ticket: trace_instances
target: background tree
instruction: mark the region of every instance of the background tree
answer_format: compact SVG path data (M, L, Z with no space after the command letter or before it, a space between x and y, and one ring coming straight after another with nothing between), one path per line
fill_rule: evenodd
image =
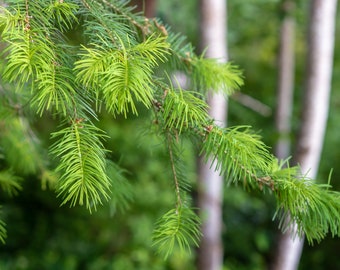
M198 184L198 205L201 212L202 220L202 238L198 254L198 269L209 269L214 270L222 269L223 263L222 223L223 182L224 178L220 173L210 166L211 162L206 163L202 158L199 159ZM200 20L201 48L205 55L205 57L218 59L223 62L227 61L227 0L200 0ZM218 93L210 92L208 100L209 108L209 114L219 126L226 126L227 104L226 97L222 92Z
M292 131L291 127L292 123L293 104L294 82L295 67L294 63L295 59L295 48L294 43L295 37L294 33L295 27L295 5L294 1L287 0L281 1L282 9L282 22L280 34L280 47L278 55L278 81L277 106L275 120L276 127L278 134L278 139L275 148L275 155L280 159L288 159L291 155L291 136ZM287 263L292 260L288 257L294 255L291 251L293 245L299 243L298 241L293 242L290 234L286 233L287 234L280 234L277 246L277 250L273 262L272 269L287 269Z
M308 44L306 83L306 89L304 94L302 110L302 117L299 134L296 145L296 151L294 154L294 163L299 164L303 175L309 175L313 180L317 175L327 123L329 106L329 100L331 89L331 84L333 60L335 24L337 0L332 0L326 1L312 0L310 10L310 16ZM291 242L290 247L287 251L287 258L282 269L297 269L303 246L303 238L295 239L296 242Z
M280 34L280 47L278 55L278 82L277 103L275 123L279 138L275 147L275 155L280 159L285 159L289 157L291 152L290 150L291 144L290 135L291 137L291 125L293 109L294 78L295 70L295 52L294 47L295 33L295 18L294 20L295 2L288 0L281 1L282 9L282 22Z

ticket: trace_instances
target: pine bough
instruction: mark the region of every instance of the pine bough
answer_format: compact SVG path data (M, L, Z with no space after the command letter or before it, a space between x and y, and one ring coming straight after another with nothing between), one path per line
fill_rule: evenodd
M43 187L54 186L62 200L62 204L85 205L90 211L113 196L120 199L115 203L125 205L130 195L123 183L119 168L106 158L107 152L102 143L109 137L94 124L101 120L97 116L101 109L112 115L138 116L140 106L145 107L153 116L158 132L167 146L175 190L174 207L160 218L154 231L153 243L165 257L169 256L175 247L188 251L192 245L198 245L200 236L200 221L188 198L188 186L180 169L180 141L183 136L192 138L195 143L199 142L201 154L216 165L215 169L232 182L241 182L250 189L269 190L277 199L277 210L275 217L279 219L283 231L288 230L293 221L297 223L299 233L305 233L309 242L320 241L330 231L333 236L339 236L340 214L340 202L339 193L329 190L329 185L319 185L300 175L298 167L286 168L272 156L257 134L253 134L248 127L219 128L209 116L205 99L208 89L222 91L227 95L242 86L241 72L233 65L196 55L191 47L181 35L174 34L157 19L149 20L137 13L123 1L93 0L51 1L8 1L8 6L0 8L0 28L3 51L1 60L0 117L0 127L1 159L6 161L0 169L0 187L11 195L21 190L20 177L15 173L40 173ZM50 149L49 154L59 160L59 165L53 170L49 168L37 137L29 124L29 119L35 116L22 109L25 104L30 104L30 110L39 116L52 115L60 122L60 129L53 132L51 137L54 142ZM169 74L179 70L192 80L190 88L184 90L171 82ZM6 236L5 224L0 220L0 239L3 243ZM75 31L78 38L71 41L67 38ZM119 187L121 191L110 192L113 186ZM286 218L289 214L291 223L287 225Z

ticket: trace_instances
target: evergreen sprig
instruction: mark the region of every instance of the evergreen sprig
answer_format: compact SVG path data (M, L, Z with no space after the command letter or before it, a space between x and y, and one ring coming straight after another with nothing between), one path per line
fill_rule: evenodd
M57 187L58 195L63 197L62 205L70 201L71 207L77 204L84 205L91 211L92 208L96 209L97 205L102 203L102 200L108 200L111 183L109 178L106 173L105 150L100 140L106 137L101 130L90 123L86 123L84 119L77 119L72 122L70 126L56 132L52 133L52 138L59 138L51 147L51 154L60 158L60 162L55 171L61 175Z
M3 74L3 78L10 82L16 82L22 87L28 83L31 85L31 94L34 95L32 105L36 106L38 113L42 114L47 110L61 112L66 116L72 106L72 101L75 94L70 66L70 62L66 52L62 52L64 44L59 46L58 43L65 43L65 39L61 32L70 28L75 17L74 13L76 8L76 4L57 3L57 1L53 4L45 2L42 5L38 3L27 3L23 1L19 1L17 8L10 11L6 11L0 19L0 25L5 25L1 34L3 40L9 44L4 51L7 61ZM62 28L57 30L56 25ZM18 14L13 16L12 12Z
M78 20L75 14L78 12L79 7L77 4L67 1L56 1L52 2L51 0L51 2L45 9L47 14L49 14L51 19L50 20L52 25L55 24L60 31L65 32L71 29L74 24L77 23Z
M170 210L159 219L153 232L153 246L157 246L157 251L162 254L166 258L172 253L174 248L178 246L181 251L189 250L192 245L198 246L201 235L200 228L200 219L193 209L189 207L190 200L188 200L188 193L190 190L190 186L184 174L183 161L181 158L181 153L177 133L170 129L166 129L165 133L166 139L165 143L166 143L168 150L176 198L176 204L174 208Z
M98 44L93 44L95 48L84 48L85 52L81 54L81 59L75 63L75 70L77 73L77 80L82 83L87 87L92 87L98 96L103 96L106 108L110 112L114 114L122 114L126 117L131 108L133 114L138 114L135 102L140 100L147 108L151 107L153 94L153 83L152 81L153 69L161 62L165 61L169 45L165 41L164 37L155 37L151 36L145 41L134 46L130 45L127 49L122 41L119 48L113 47L109 44L104 47Z
M204 53L202 56L193 58L191 62L192 69L192 73L193 81L195 89L199 90L206 94L208 90L211 90L217 92L219 91L229 95L239 88L243 83L242 74L238 68L229 62L225 63L217 61L219 59L204 58Z
M184 205L176 209L173 209L164 214L156 224L156 228L153 234L153 245L157 247L157 252L161 253L165 258L172 254L173 250L178 246L181 251L190 251L192 245L198 246L198 240L201 236L200 227L200 220L194 210Z
M274 185L275 195L277 199L277 210L275 215L280 221L279 226L283 232L290 230L294 221L297 226L297 233L300 237L304 233L309 243L313 243L315 239L319 243L330 231L333 237L340 236L340 196L338 192L329 190L330 186L329 185L317 184L307 177L303 176L300 178L290 176L291 171L285 170L287 177L281 177L274 180ZM292 219L288 222L288 216ZM298 170L297 166L295 169Z
M91 44L93 43L106 46L107 42L113 44L119 43L119 38L125 41L126 38L129 37L135 39L135 35L133 29L128 25L124 21L124 16L113 12L108 12L105 7L100 4L96 1L81 1L79 11L80 19L84 21L83 25L84 29L84 35L82 38L84 39L84 43Z
M59 112L66 117L73 110L75 101L77 96L73 83L74 81L72 73L67 66L61 66L57 63L50 63L52 68L46 69L42 72L39 73L36 80L37 84L34 102L31 104L37 107L37 112L41 115L46 111Z
M135 6L130 5L129 1L115 1L99 0L98 2L102 3L105 8L112 14L116 15L121 16L123 24L133 31L131 32L136 33L142 32L142 36L145 37L145 35L149 34L149 28L148 19L141 13L143 12L138 12L135 10Z
M223 128L216 125L210 125L205 128L205 134L203 138L202 153L206 153L206 160L207 162L209 157L212 157L212 163L216 165L215 170L220 171L221 174L225 174L233 181L244 181L245 185L253 185L262 175L266 176L271 165L273 158L265 144L260 139L260 137L252 132L249 127L245 127L239 126L235 127Z
M207 159L211 156L212 164L216 164L215 170L225 173L232 183L242 182L244 186L252 189L267 190L274 194L277 200L277 210L274 218L279 218L279 226L283 232L291 229L295 222L297 225L298 235L305 234L308 242L313 243L314 240L321 241L326 235L330 231L333 236L340 235L339 224L340 226L340 206L339 193L329 190L330 185L322 185L318 184L304 176L300 176L299 171L299 167L292 167L284 168L285 163L277 160L268 150L258 135L251 133L248 127L240 127L222 128L216 125L210 125L205 130L204 141L202 150L206 155ZM290 216L292 220L288 221Z
M164 120L165 128L178 130L180 134L183 129L188 129L199 126L206 122L208 118L207 108L208 108L207 104L193 92L187 91L180 89L175 89L169 88L165 93L162 117Z

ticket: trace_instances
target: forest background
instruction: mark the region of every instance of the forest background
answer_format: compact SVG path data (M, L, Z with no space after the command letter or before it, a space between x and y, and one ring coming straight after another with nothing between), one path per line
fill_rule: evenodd
M126 169L125 175L133 185L131 192L131 201L123 212L116 200L106 204L91 215L85 209L62 207L53 190L44 185L34 176L22 182L24 191L11 198L5 195L1 196L2 211L5 221L9 224L6 245L0 247L0 269L195 269L194 254L183 256L176 254L166 261L156 255L151 245L151 235L155 222L172 201L172 190L168 188L168 167L165 163L166 158L156 138L145 135L142 116L137 119L116 119L114 125L109 117L103 124L108 126L113 145L107 147L115 150L113 159L118 160L121 167ZM256 99L270 108L267 114L263 115L241 104L234 98L229 99L228 125L251 125L263 138L267 145L274 146L277 139L274 122L277 81L277 59L279 36L279 29L281 20L278 0L256 0L246 1L228 0L228 36L229 58L243 70L245 83L240 92ZM272 197L248 192L239 187L225 186L224 199L224 232L223 236L225 269L265 269L272 259L278 235L278 223L271 221L276 208ZM337 34L335 46L332 94L328 125L318 178L326 182L331 168L333 168L332 182L333 188L340 191L340 172L337 165L340 161L340 154L338 125L340 118L340 94L337 90L340 86L340 38ZM166 0L158 0L156 15L171 26L174 31L183 33L198 49L199 45L199 21L197 1ZM308 15L308 1L297 1L295 14L296 20L296 37L295 52L296 60L294 106L294 112L292 120L293 131L291 137L293 141L298 127L305 68ZM313 246L305 245L299 269L333 269L340 268L337 256L340 245L339 239L330 237ZM188 147L185 153L187 170L191 174L191 179L196 179L196 160L192 158L194 149ZM36 128L48 138L53 123L47 122ZM337 33L340 26L340 17L337 21Z

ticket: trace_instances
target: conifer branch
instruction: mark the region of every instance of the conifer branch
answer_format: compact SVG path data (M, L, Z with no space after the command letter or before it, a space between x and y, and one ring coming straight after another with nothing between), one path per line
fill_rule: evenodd
M309 243L313 244L314 241L320 242L327 234L329 232L334 236L340 236L340 196L338 192L329 190L330 185L325 185L317 184L304 176L297 178L296 175L292 175L288 168L284 172L288 175L282 178L283 172L278 172L281 176L274 180L275 184L275 194L277 201L277 209L274 218L278 218L280 221L279 226L284 232L291 229L295 221L298 227L296 233L300 236L304 233ZM300 171L296 166L292 171Z
M85 119L77 119L72 122L71 126L52 134L52 138L59 138L51 148L51 154L60 158L60 162L55 171L61 174L57 188L58 196L63 196L63 204L70 202L71 206L75 206L78 203L85 206L91 211L92 207L96 210L97 205L102 203L102 199L108 200L109 196L110 181L106 173L105 151L100 140L105 138L104 133L90 123L84 123Z
M67 67L69 64L67 57L60 57L60 55L66 55L61 52L63 48L55 44L53 40L56 35L52 34L56 31L49 19L42 17L45 15L50 18L53 14L47 16L46 12L56 12L48 6L48 7L39 7L32 3L25 2L24 13L25 15L23 29L17 27L22 19L20 16L16 17L18 21L12 25L12 28L5 29L2 33L4 40L9 43L5 51L7 60L7 64L4 71L4 79L12 82L16 81L22 86L30 82L32 89L32 94L36 96L31 104L37 108L37 112L41 115L45 110L60 111L66 116L71 102L71 96L74 95L74 89L72 85L72 75L71 70ZM73 12L76 5L67 6L67 9L65 5L57 6L61 8L57 13L62 17L70 15L74 16ZM67 18L64 22L60 21L59 24L68 24L67 29L71 22ZM43 14L39 14L40 10ZM63 40L61 35L61 42Z
M199 217L195 214L193 210L184 205L176 209L172 209L162 216L156 224L156 228L153 233L153 246L157 246L157 252L163 255L166 260L172 253L174 249L178 247L181 252L190 251L192 245L197 247L201 236L200 227L200 221Z
M159 62L165 61L168 49L168 45L163 37L155 37L151 36L146 41L135 46L129 45L127 48L121 40L120 49L113 48L109 43L104 47L95 44L95 48L84 48L85 52L81 54L81 59L75 63L76 79L87 87L92 87L97 92L97 96L103 96L106 108L110 113L117 114L122 114L126 117L131 108L132 114L138 114L134 100L142 102L147 108L151 107L153 94L153 84L152 80L153 68L157 67Z
M164 132L169 155L175 189L176 199L176 204L175 208L169 211L159 219L153 232L153 246L157 247L157 252L163 255L165 259L173 252L174 248L179 248L181 252L190 251L191 245L198 246L199 240L201 236L200 227L200 219L194 211L187 204L189 203L185 200L187 184L184 177L181 172L180 159L180 155L176 147L179 140L179 133L177 128L172 127L171 129L164 125L164 115L162 115L159 123ZM155 113L157 118L159 114L163 114L163 110L162 103L155 100ZM167 99L164 94L161 100Z
M75 14L78 10L79 8L77 4L72 3L68 1L54 1L54 2L47 6L46 9L47 14L49 14L51 19L51 24L55 24L53 23L56 22L56 24L61 31L64 32L71 29L73 25L73 24L78 22L78 20Z
M304 233L309 242L313 244L313 240L319 241L325 237L329 230L333 236L340 235L340 231L339 227L340 223L340 196L338 192L328 190L329 185L319 185L304 176L300 176L298 167L290 167L283 169L283 163L279 164L277 160L268 151L266 147L257 135L252 134L247 130L239 131L241 127L231 128L223 128L213 125L207 129L204 137L203 150L207 155L212 157L212 164L216 161L216 170L226 174L232 182L243 181L244 186L261 190L265 187L271 191L275 196L277 200L277 210L274 218L280 218L279 227L284 231L288 230L294 221L298 226L298 235ZM287 224L288 214L291 218Z
M221 91L227 95L227 96L231 94L236 90L240 88L243 84L242 74L240 70L229 62L225 63L221 63L216 59L207 58L203 58L204 54L203 56L193 58L191 62L192 74L194 88L206 94L208 90L217 91Z
M187 91L180 89L173 89L169 88L171 89L166 90L165 95L162 114L166 128L173 129L177 129L180 134L184 128L187 130L191 128L200 126L201 124L206 122L208 118L207 108L207 104L203 100L196 96L194 92Z
M142 103L146 109L153 108L159 128L166 141L175 185L176 206L160 219L154 232L153 240L159 251L168 257L176 246L183 250L188 250L192 244L197 246L200 235L198 217L185 201L185 180L181 173L177 143L184 134L201 141L201 153L211 158L216 165L215 169L228 177L228 181L235 183L242 181L246 188L268 190L277 197L277 214L282 230L287 230L291 224L284 223L288 213L306 235L308 241L321 240L329 230L333 236L339 235L340 215L339 193L328 190L328 186L317 185L300 176L297 167L284 169L270 153L258 135L252 133L248 127L223 128L216 126L207 113L207 106L204 100L208 90L221 91L228 96L243 84L241 73L237 67L229 63L221 63L214 59L205 59L195 54L192 47L183 36L172 33L170 28L157 19L150 21L132 11L126 2L101 0L53 1L35 1L21 0L7 8L0 8L0 24L1 36L7 47L1 55L4 59L2 79L19 86L21 95L25 96L25 102L30 101L33 111L43 115L48 111L53 112L57 119L71 119L65 128L52 134L52 138L55 142L50 149L51 154L59 158L59 164L54 173L42 166L43 154L36 139L31 132L25 114L8 114L4 108L0 108L0 124L3 131L0 135L0 141L6 165L14 165L13 170L29 173L42 173L42 184L53 183L59 174L57 185L58 196L64 197L62 204L85 205L90 211L109 198L110 187L118 187L113 191L112 208L126 207L131 198L129 184L124 181L119 168L105 159L106 151L101 141L106 138L102 131L93 125L87 117L97 118L91 106L103 103L108 112L114 115L123 114L126 118L131 113L137 115L137 102ZM184 71L192 83L189 90L178 89L163 81L167 73L179 69ZM0 173L0 186L11 195L20 190L20 179L6 167ZM79 51L80 44L68 44L63 33L71 30L75 23L82 23L78 30L82 37L80 53L69 53ZM14 108L10 92L0 96L7 100L6 106ZM6 235L4 223L0 220L0 242ZM21 158L14 158L13 152Z
M257 175L268 175L268 168L271 163L272 157L267 148L257 135L250 133L249 127L242 127L222 128L215 125L211 125L206 128L202 151L206 153L207 157L211 155L213 164L216 160L216 166L215 170L225 173L235 181L242 179L246 180L251 185L253 178L258 179Z
M86 26L90 29L96 28L101 31L104 31L105 35L100 36L108 36L111 43L114 44L116 43L120 33L119 28L121 28L125 34L130 32L128 28L123 24L119 23L119 20L111 20L116 24L111 24L103 14L107 15L104 9L99 6L96 2L89 3L85 0L81 0L81 1L86 9L85 15L89 15L95 19L94 22L90 20L86 20ZM92 36L94 42L98 37L98 32L93 35L93 31L89 31L89 35Z

